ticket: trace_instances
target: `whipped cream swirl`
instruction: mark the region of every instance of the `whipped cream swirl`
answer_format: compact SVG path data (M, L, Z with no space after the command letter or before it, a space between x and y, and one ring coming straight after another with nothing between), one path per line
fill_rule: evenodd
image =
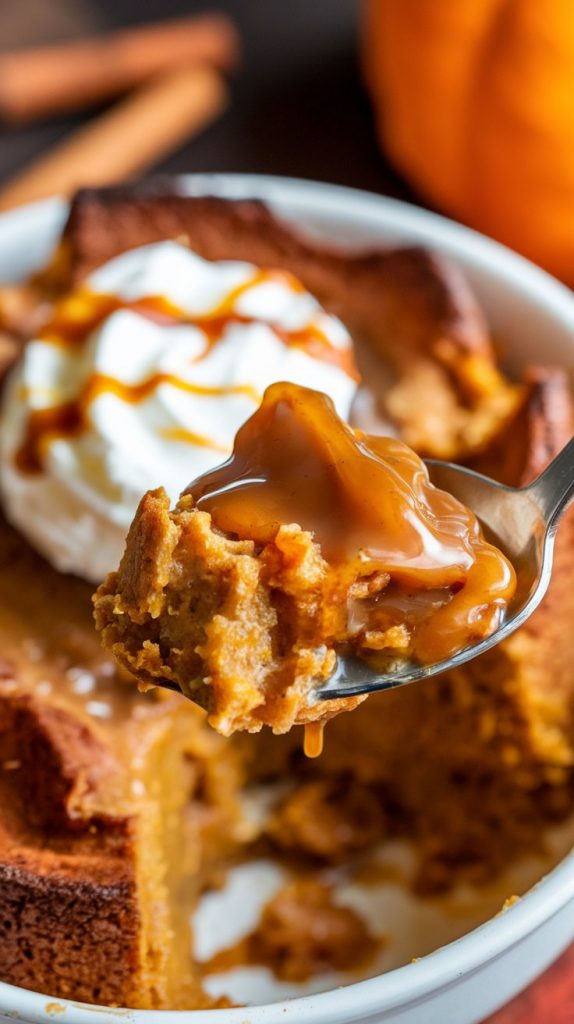
M327 314L293 276L281 271L262 271L247 262L208 262L177 243L165 242L130 251L107 263L57 305L52 322L27 346L6 387L0 417L0 482L7 517L58 570L74 573L96 584L119 562L128 528L143 492L163 484L173 501L193 478L218 465L230 455L236 431L255 410L267 385L279 381L298 383L328 393L342 418L348 418L356 386L350 337L340 321Z

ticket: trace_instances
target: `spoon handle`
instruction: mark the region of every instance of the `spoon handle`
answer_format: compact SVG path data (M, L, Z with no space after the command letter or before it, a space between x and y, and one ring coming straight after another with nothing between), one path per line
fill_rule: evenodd
M560 518L574 496L574 436L546 469L527 489L533 495L545 518L548 528L556 528Z

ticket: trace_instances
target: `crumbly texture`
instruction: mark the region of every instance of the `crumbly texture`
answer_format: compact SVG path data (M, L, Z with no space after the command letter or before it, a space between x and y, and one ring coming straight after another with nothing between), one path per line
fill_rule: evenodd
M351 710L361 702L360 698L322 702L313 699L313 690L331 675L336 659L332 642L346 630L348 585L337 591L332 574L311 536L296 526L281 526L273 542L258 551L252 541L233 541L212 528L211 516L194 508L191 496L183 496L175 511L170 511L168 495L162 489L145 494L128 535L125 553L118 571L109 575L95 597L95 621L105 647L144 684L171 684L207 710L210 724L226 736L240 729L255 732L268 724L277 733L287 732L293 725L325 720L342 710Z

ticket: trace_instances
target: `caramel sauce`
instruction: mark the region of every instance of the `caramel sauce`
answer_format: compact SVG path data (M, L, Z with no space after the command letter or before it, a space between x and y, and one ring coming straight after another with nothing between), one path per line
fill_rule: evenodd
M340 350L317 325L311 324L303 329L288 330L267 319L240 314L235 308L237 301L250 290L264 283L283 282L293 291L303 291L303 287L293 276L284 271L260 269L249 279L229 291L223 300L206 313L190 314L161 295L145 296L131 301L120 296L97 293L85 288L78 289L58 304L50 321L44 327L39 336L42 341L62 348L73 348L83 344L89 335L111 315L121 310L131 311L162 326L196 326L205 336L207 344L195 361L204 358L219 340L228 326L235 324L250 325L257 322L268 323L285 346L301 348L311 355L338 366L358 380L358 375L349 349Z
M305 724L304 729L304 737L303 748L305 756L310 759L314 759L318 757L322 754L324 743L324 735L325 721L317 721Z
M109 316L121 310L129 310L163 326L195 326L205 335L205 347L192 362L197 362L206 357L231 324L250 324L264 321L238 313L234 307L240 297L260 284L277 281L284 282L294 291L304 291L303 286L291 275L282 271L260 269L249 279L229 291L223 300L206 314L190 315L162 296L148 296L131 301L114 295L95 293L81 287L58 304L50 321L38 336L45 343L64 348L75 348L84 344L93 331L100 327ZM53 440L80 437L89 427L89 407L101 394L112 393L127 403L136 404L150 397L161 385L166 384L191 394L214 397L242 394L258 405L262 396L249 384L226 387L200 386L170 374L157 373L136 385L127 385L109 376L94 374L86 381L80 395L72 401L49 407L33 410L28 417L23 441L15 457L16 466L22 473L31 474L41 472L45 449ZM339 350L316 325L311 324L303 330L288 331L269 321L275 335L287 346L300 348L313 357L336 365L356 379L357 375L350 349ZM174 439L229 454L215 440L189 431L179 430L169 435Z
M504 556L484 539L476 516L450 495L433 487L421 458L395 438L361 436L340 420L331 401L323 394L288 384L276 384L267 389L262 405L238 432L232 457L223 465L197 479L189 487L198 508L211 514L215 527L230 535L251 540L262 546L272 541L280 525L295 523L313 534L329 566L348 575L349 567L360 577L377 572L387 573L403 599L397 621L409 623L409 593L417 606L413 655L428 663L447 657L495 628L515 590L515 572ZM417 596L426 589L443 591L444 600L429 602L429 614L421 616ZM375 598L370 610L375 615L379 611Z
M135 385L126 384L106 375L94 374L88 378L77 398L67 403L33 410L28 417L24 439L15 455L15 463L20 472L30 474L41 473L45 448L54 440L79 437L89 429L89 409L93 402L102 394L112 394L126 403L137 404L146 400L161 386L167 384L182 391L195 395L224 396L242 393L257 403L260 397L255 390L248 386L210 387L198 385L166 373L157 373ZM227 453L226 449L210 438L193 432L178 429L168 435L173 439Z
M214 440L198 433L184 428L176 427L167 427L160 430L161 436L167 440L171 440L189 444L200 447L208 447L214 450L228 455L230 451L229 447L219 444Z

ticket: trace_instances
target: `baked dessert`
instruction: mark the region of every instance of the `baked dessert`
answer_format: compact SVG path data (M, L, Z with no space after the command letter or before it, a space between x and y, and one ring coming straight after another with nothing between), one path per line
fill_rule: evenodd
M432 685L383 695L332 722L323 756L311 761L302 755L299 731L273 737L269 730L224 740L205 725L202 712L178 695L139 695L101 650L91 620L90 596L94 585L52 568L11 525L0 521L2 676L0 688L0 894L1 980L64 997L111 1005L176 1008L210 1005L198 964L188 960L188 909L234 858L264 849L316 880L333 865L365 865L378 844L398 834L414 839L419 859L417 883L425 891L441 889L462 878L489 878L519 852L540 848L546 824L572 811L573 701L571 634L572 516L559 529L555 574L546 600L526 628L493 655ZM572 435L570 388L562 371L531 369L522 382L510 383L501 376L487 326L459 274L420 249L349 256L301 241L260 205L137 190L80 194L74 202L58 255L48 271L10 294L10 315L0 300L8 361L53 318L55 305L105 261L141 246L183 238L201 258L240 260L293 273L353 335L359 362L377 385L377 407L420 452L458 457L514 483L531 478ZM279 923L268 943L286 965L296 961L297 941L307 934L296 912L282 907L270 916ZM249 825L240 804L247 788L286 779L263 822ZM433 379L433 399L423 392L398 407L387 396L408 387L410 372ZM111 520L76 544L77 558L98 547ZM308 964L340 953L309 949ZM390 390L384 395L372 367L379 368ZM396 362L397 339L412 355ZM297 906L299 893L289 890L287 907ZM443 420L438 406L462 414ZM351 920L343 935L359 935ZM52 519L66 517L61 502Z
M174 694L169 700L143 700L122 680L93 637L89 584L58 574L3 520L0 529L0 601L2 609L2 654L0 692L0 930L3 952L0 975L4 981L60 996L113 1005L127 1004L148 1008L203 1005L205 1001L189 958L189 917L181 901L193 900L204 869L215 871L220 853L232 843L240 821L232 781L237 770L233 755Z
M118 571L110 574L95 595L95 619L105 647L146 687L157 683L176 688L208 710L208 722L226 736L241 728L256 733L265 723L281 734L296 724L318 723L355 708L361 699L317 701L316 691L336 670L338 654L355 655L388 672L405 659L428 665L446 659L493 632L502 620L517 585L514 570L503 554L485 540L475 516L450 495L432 486L422 460L396 438L357 435L340 419L327 396L300 386L279 383L268 387L259 408L237 433L231 459L191 483L172 513L165 491L147 492L139 506Z

